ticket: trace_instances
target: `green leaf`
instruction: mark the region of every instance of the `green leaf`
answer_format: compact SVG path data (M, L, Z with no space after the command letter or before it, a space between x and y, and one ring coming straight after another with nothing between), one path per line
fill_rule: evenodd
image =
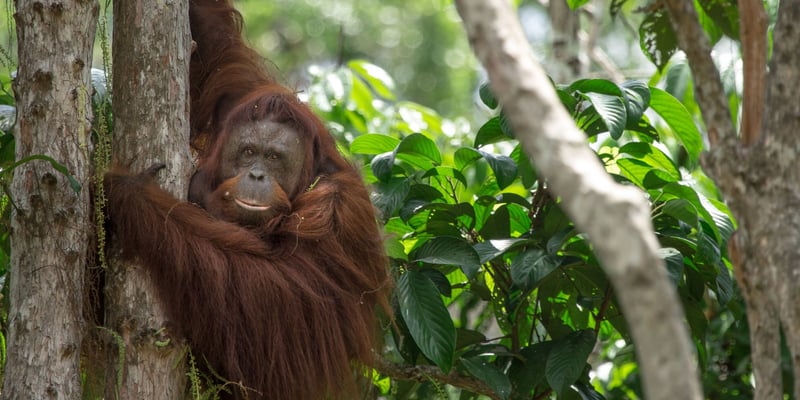
M640 46L644 53L659 70L663 70L672 56L678 49L676 36L670 22L669 17L664 9L659 9L652 12L647 13L639 28Z
M495 240L490 240L475 244L474 248L477 254L479 255L481 264L485 263L504 254L507 251L517 245L529 242L527 239L497 239Z
M387 219L391 217L400 206L408 193L410 189L410 184L406 178L393 178L385 182L379 182L374 185L371 197L372 202L381 213L382 219Z
M386 71L379 67L363 60L353 60L348 63L348 67L354 71L358 77L365 81L378 95L388 100L395 100L394 92L395 84L391 76Z
M380 154L374 157L371 162L371 169L374 176L378 179L383 182L387 182L391 178L393 167L394 167L395 153L393 151Z
M392 235L384 239L384 247L387 254L390 258L402 260L407 260L407 256L403 244L393 235Z
M666 262L665 263L668 274L671 279L676 286L682 281L684 265L683 256L679 251L673 248L659 248L658 253L659 257Z
M429 160L438 165L441 164L442 160L439 150L434 142L425 135L418 133L414 133L402 139L395 150L396 154L407 154L420 156Z
M51 157L44 155L32 155L15 162L6 169L8 170L12 170L25 163L35 160L41 160L46 161L51 164L52 167L66 177L71 188L76 193L80 193L82 187L75 177L70 174L66 166L58 162Z
M703 149L702 137L692 117L683 104L670 94L660 89L654 87L650 87L651 95L650 107L659 115L675 134L681 142L688 153L689 159L692 163L696 162Z
M476 150L472 148L468 147L460 147L454 154L454 163L457 169L462 170L467 166L471 164L482 157L480 153Z
M588 0L567 0L567 2L569 6L572 10L575 10L580 7L588 3L590 1Z
M555 345L550 351L547 359L546 368L546 378L548 383L559 395L563 395L569 388L574 383L580 378L586 365L588 357L594 347L595 341L595 333L591 330L582 330L573 332L557 341Z
M644 161L633 158L621 158L616 161L616 163L622 175L638 186L644 188L645 188L644 181L648 173L653 170L653 167L649 165Z
M648 87L644 82L638 81L626 81L620 85L622 90L625 105L627 113L627 126L634 124L640 120L649 106L650 100L650 91Z
M580 92L585 94L591 92L593 93L604 94L616 97L622 97L623 93L619 86L610 80L602 79L582 79L576 81L569 85L568 90Z
M726 35L738 41L739 37L739 12L737 0L700 0L698 2L707 16L712 20L714 25L722 31Z
M469 346L477 345L483 343L487 339L485 335L479 331L462 328L457 328L457 334L456 349L462 349Z
M581 398L581 400L606 400L600 393L596 391L592 385L587 383L581 382L575 382L574 386Z
M644 179L642 183L645 189L653 189L660 188L664 186L669 183L678 181L674 176L662 170L658 169L652 169L646 173Z
M697 209L689 200L678 198L669 200L662 205L661 211L665 214L685 223L695 229L698 229L699 225L698 214Z
M396 292L398 298L401 314L408 327L410 334L424 355L439 367L445 373L449 372L452 367L455 349L456 337L456 331L447 309L442 302L438 289L430 279L420 272L409 270L398 279Z
M501 125L501 117L497 116L490 119L479 128L474 141L474 147L477 148L490 144L511 140L512 138L505 133Z
M456 237L441 236L432 238L413 251L410 257L413 262L422 262L439 265L452 265L459 266L468 278L474 277L481 265L479 256L473 247L462 238Z
M7 133L0 135L0 164L12 163L15 159L15 144L14 137L12 133Z
M681 174L679 169L669 157L656 147L644 142L631 142L618 149L620 153L630 155L646 163L654 168L665 172L671 177L673 182L681 179Z
M705 197L705 196L698 192L698 197L703 208L711 215L713 222L719 233L721 243L727 243L733 233L736 229L736 225L732 219L730 212L725 204L719 201Z
M520 352L521 359L515 357L509 370L509 376L517 388L520 393L527 394L541 384L545 382L545 373L546 361L550 352L555 346L556 342L552 341L545 341L533 344L529 347L523 348Z
M397 147L401 140L390 136L379 134L366 134L357 137L350 143L350 152L356 154L360 154L375 155L388 152L392 152Z
M495 175L499 188L502 189L511 184L517 176L517 166L513 159L507 156L501 155L496 155L479 150L478 151L481 155L488 163Z
M511 265L511 275L513 283L521 288L528 289L534 289L538 283L556 269L560 264L560 259L555 256L547 254L543 249L532 248L516 256Z
M510 237L510 217L507 203L502 205L492 210L479 232L484 239L501 239Z
M482 101L488 108L493 109L497 109L498 103L491 90L489 83L485 83L480 86L479 91L479 96Z
M465 369L474 377L479 379L484 382L502 399L508 399L511 393L511 383L508 377L499 369L495 366L489 363L484 358L476 357L474 358L462 359L461 362Z
M442 296L449 297L452 295L452 288L450 283L446 276L440 271L432 268L423 268L418 271L430 279L435 285L439 291Z
M730 272L727 266L721 265L720 271L715 280L716 286L715 293L717 294L717 298L721 306L725 306L735 295L733 283Z
M692 188L688 186L678 183L671 183L664 186L661 190L663 194L667 196L665 199L669 199L675 197L684 199L690 202L695 208L702 219L708 223L716 240L720 240L720 232L711 213L703 206L703 202L701 200L701 195Z
M529 188L533 186L537 179L536 173L530 161L521 149L521 145L518 144L512 151L510 157L516 162L521 182L525 188Z
M461 171L457 169L450 167L437 167L427 170L421 178L427 178L435 176L440 177L446 177L453 178L460 182L462 185L467 186L467 179Z
M625 128L627 120L627 114L625 106L622 100L619 96L615 96L592 92L583 94L593 105L598 114L604 122L612 138L617 139L621 136ZM619 91L618 86L616 91Z

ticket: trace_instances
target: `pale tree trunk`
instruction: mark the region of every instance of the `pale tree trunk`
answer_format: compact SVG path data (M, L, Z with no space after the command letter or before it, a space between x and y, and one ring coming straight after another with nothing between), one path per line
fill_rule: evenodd
M552 58L548 64L548 73L556 83L569 83L586 73L586 61L582 53L579 37L580 17L578 10L572 10L568 5L566 0L550 0L548 4L548 12L551 24L551 36Z
M113 63L113 103L114 121L113 162L138 172L155 163L167 164L162 186L179 198L185 198L192 166L189 150L188 71L191 48L187 0L169 1L126 0L114 2ZM182 338L172 331L145 270L135 264L123 263L112 256L106 289L106 323L110 330L118 334L125 346L124 359L118 360L114 339L110 344L106 397L124 399L181 399L186 391L186 364L183 360L185 343Z
M668 0L667 4L680 47L686 52L694 78L698 100L709 135L711 148L703 164L717 182L739 223L731 253L736 265L736 275L746 303L751 340L751 356L755 381L755 400L783 398L780 347L780 333L782 327L791 355L795 385L793 392L794 398L800 398L800 274L800 186L800 142L796 133L800 130L800 103L797 99L797 89L800 85L800 57L795 46L800 37L796 22L800 15L800 3L793 1L781 1L774 33L773 54L766 85L763 81L766 68L766 17L762 2L757 0L739 0L743 51L745 62L745 91L742 132L739 136L733 127L719 76L712 62L708 45L691 2ZM759 102L765 95L757 91L766 88L766 102ZM761 65L753 65L753 60L761 60ZM700 97L701 86L705 95Z
M663 261L657 255L658 243L653 233L649 207L642 193L634 188L615 184L587 144L585 134L578 129L561 104L549 80L535 59L513 11L506 0L456 0L456 6L463 19L471 44L487 71L492 88L524 149L555 195L562 199L561 205L579 230L587 234L617 294L636 346L647 400L702 399L698 375L680 301L667 276Z
M14 86L17 104L15 135L17 160L34 155L48 156L65 166L81 186L80 192L73 191L66 176L56 171L50 163L40 160L26 163L16 168L11 186L12 199L15 205L11 220L12 235L7 349L8 353L3 390L4 399L79 399L81 394L80 366L79 362L82 334L85 324L82 309L84 272L92 223L89 210L91 100L90 66L98 6L94 1L72 2L40 0L19 0L15 1L19 67Z

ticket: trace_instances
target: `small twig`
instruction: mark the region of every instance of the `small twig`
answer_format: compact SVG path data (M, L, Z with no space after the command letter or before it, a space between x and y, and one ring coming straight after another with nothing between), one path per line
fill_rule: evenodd
M603 301L601 305L595 318L596 325L595 326L595 335L598 336L601 326L601 324L604 318L604 315L610 305L610 301L612 292L612 287L610 283L607 286Z

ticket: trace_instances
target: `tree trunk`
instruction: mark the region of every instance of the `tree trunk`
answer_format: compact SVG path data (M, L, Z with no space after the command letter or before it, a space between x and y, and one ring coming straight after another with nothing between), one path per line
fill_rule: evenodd
M650 221L650 211L642 193L632 188L615 184L586 143L585 134L578 129L561 104L547 77L536 62L515 15L505 0L456 0L456 6L463 19L472 47L487 70L492 88L526 153L547 181L554 194L562 199L561 205L580 231L586 232L617 294L635 343L643 379L646 398L650 400L685 399L690 400L702 398L696 366L679 299L667 276L663 261L657 255L658 244Z
M798 287L800 248L800 193L797 188L800 184L800 140L796 137L800 126L800 105L796 98L796 89L800 84L800 72L796 67L800 61L795 44L800 37L795 21L800 17L800 3L789 1L781 1L774 33L773 54L766 85L766 102L761 107L747 106L753 98L758 99L763 95L755 92L763 88L764 67L752 66L752 60L763 59L766 41L763 4L754 0L740 0L742 43L746 59L745 86L747 92L742 113L742 134L738 135L733 127L719 75L710 56L711 52L693 5L682 0L667 0L666 4L681 48L687 55L694 77L698 100L709 135L711 149L704 159L704 167L717 182L738 221L739 227L731 247L737 278L746 303L750 332L751 356L755 381L754 399L759 400L781 398L783 394L780 342L782 328L789 349L794 370L794 398L800 398L800 295ZM759 132L754 132L756 121L763 121Z
M800 250L800 143L797 136L800 129L800 105L797 98L797 88L800 83L800 72L797 68L800 58L796 48L800 35L796 22L800 15L800 6L797 2L783 1L780 5L778 20L774 32L774 43L767 84L765 115L759 140L751 150L746 180L748 189L739 196L736 203L746 208L736 209L745 229L742 236L748 238L742 260L742 277L747 283L744 289L750 302L762 302L774 298L768 307L763 307L759 319L773 328L767 331L760 326L751 327L751 343L755 358L774 357L770 365L778 369L763 378L774 380L769 383L756 374L756 392L761 399L774 398L782 396L778 326L782 328L790 354L794 375L794 399L800 395L800 291L798 287ZM780 391L760 393L759 386L773 386ZM728 158L732 163L742 161L730 154ZM766 354L754 354L765 350Z
M187 0L166 2L138 0L114 1L113 65L114 163L138 172L155 163L166 163L166 178L162 182L163 186L179 198L185 198L192 166L189 150L188 69L191 50ZM106 325L118 334L124 345L124 358L120 360L115 349L111 348L106 387L106 397L124 399L180 399L185 395L186 374L183 339L172 331L145 271L139 266L120 262L112 256L106 289ZM110 346L115 347L119 344L112 340Z
M11 186L13 200L10 284L10 305L7 347L8 355L2 396L6 399L78 399L81 393L80 355L82 334L85 324L82 308L84 275L91 226L89 200L90 121L92 117L90 72L93 42L98 9L96 2L70 2L39 0L16 0L19 70L14 83L17 105L17 117L15 129L16 156L18 160L34 155L48 156L64 166L82 187L76 193L65 176L44 159L28 162L16 168Z

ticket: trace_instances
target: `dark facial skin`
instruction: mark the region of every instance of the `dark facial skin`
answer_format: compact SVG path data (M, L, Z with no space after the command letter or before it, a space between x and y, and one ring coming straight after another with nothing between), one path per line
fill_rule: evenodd
M301 175L304 155L304 145L298 132L292 127L266 120L253 122L242 126L235 130L223 149L221 156L221 173L225 181L215 193L215 197L221 194L224 205L224 217L235 222L256 225L276 215L288 200L288 196L295 192ZM222 193L216 193L221 189Z

